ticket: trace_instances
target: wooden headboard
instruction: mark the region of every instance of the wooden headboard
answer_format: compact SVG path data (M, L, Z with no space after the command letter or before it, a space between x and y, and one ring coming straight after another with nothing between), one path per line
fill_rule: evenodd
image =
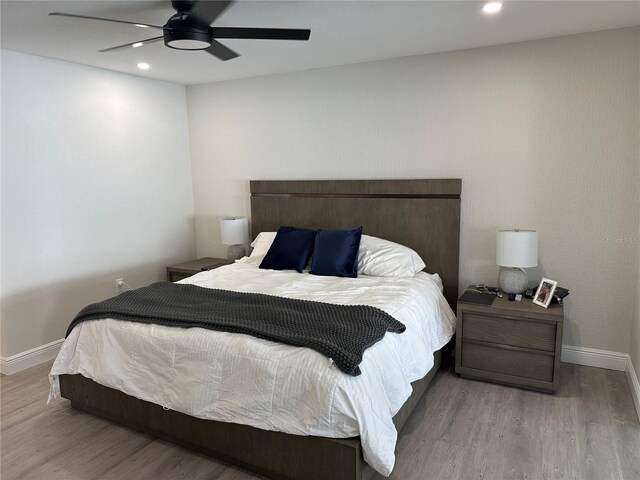
M403 244L415 250L426 263L428 272L439 274L443 281L445 297L454 309L458 295L458 283L461 179L418 179L414 180L250 181L251 201L251 224L252 238L262 231L276 231L282 224L307 228L330 229L351 229L363 225L363 233Z

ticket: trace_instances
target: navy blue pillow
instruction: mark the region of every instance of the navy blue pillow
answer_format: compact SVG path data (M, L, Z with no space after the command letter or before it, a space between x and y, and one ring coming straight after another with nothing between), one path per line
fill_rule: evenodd
M314 242L317 231L287 226L281 226L278 230L275 238L272 244L259 267L263 269L284 270L296 270L301 274L313 252Z
M315 240L311 271L310 273L318 275L346 277L357 278L357 266L358 254L362 233L362 227L352 230L322 230L318 231Z

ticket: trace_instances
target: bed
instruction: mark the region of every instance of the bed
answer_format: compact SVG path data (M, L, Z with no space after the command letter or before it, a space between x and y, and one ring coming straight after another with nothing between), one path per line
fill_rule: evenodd
M273 231L283 224L326 229L347 229L362 224L366 233L406 245L422 255L433 275L420 273L411 281L365 278L350 281L260 270L249 261L196 275L184 281L208 287L242 290L339 303L355 303L354 299L395 313L413 334L388 336L367 350L362 362L363 374L357 381L346 379L314 351L269 342L251 337L220 332L215 348L201 347L206 338L187 331L158 326L141 334L138 326L107 319L83 334L72 332L59 358L65 369L58 370L60 393L78 408L274 478L370 478L374 468L385 475L393 468L393 442L440 364L442 350L452 334L449 306L457 299L458 249L461 180L447 180L251 182L252 232ZM220 369L209 367L194 376L207 380L189 383L189 372L173 372L174 377L161 377L167 368L152 369L153 358L160 365L166 352L171 352L167 362L195 371L199 364L188 359L197 352L215 350L219 356L224 349L229 355L220 357ZM366 377L375 362L398 362L399 379L390 376L379 381ZM139 341L128 353L109 350L134 338L151 337L153 341ZM449 321L426 328L421 309L435 318L449 315ZM208 417L204 398L216 391L217 410ZM240 382L252 401L246 404L229 385ZM366 383L370 405L355 393ZM230 380L222 371L246 372ZM410 344L419 329L424 343ZM95 358L82 360L83 345ZM272 361L278 364L262 371L262 364ZM215 361L206 358L200 364L214 365ZM113 375L120 368L129 374ZM225 370L227 364L234 364L233 370ZM176 392L191 392L184 398ZM422 303L412 302L423 295ZM374 384L382 392L373 392Z

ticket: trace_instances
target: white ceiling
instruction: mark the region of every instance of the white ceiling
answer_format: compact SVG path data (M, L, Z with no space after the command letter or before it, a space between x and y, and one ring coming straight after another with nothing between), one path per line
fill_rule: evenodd
M230 6L213 24L219 26L311 28L311 41L223 40L225 44L242 56L224 63L203 52L174 51L160 42L139 48L100 54L99 49L156 36L157 31L121 24L47 16L55 11L163 25L173 12L169 1L4 1L0 2L2 48L185 84L190 84L285 72L522 41L640 24L640 1L505 1L502 12L490 17L481 12L482 1L240 1ZM139 62L148 62L152 68L142 73L135 65Z

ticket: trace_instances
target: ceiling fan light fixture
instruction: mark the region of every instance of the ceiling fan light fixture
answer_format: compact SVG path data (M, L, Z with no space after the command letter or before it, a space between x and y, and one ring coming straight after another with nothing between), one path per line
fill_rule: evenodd
M161 41L169 48L186 51L203 51L220 60L225 61L237 58L239 54L218 41L218 39L292 40L308 41L312 30L306 29L243 27L211 27L212 23L232 4L238 0L171 0L172 6L176 11L163 26L132 21L106 18L69 13L51 12L50 15L97 21L110 22L145 28L161 29L163 34L154 37L99 50L100 53L119 51L131 48L137 48ZM145 69L149 68L148 64L138 64L139 69Z
M482 8L483 12L487 14L494 14L500 12L502 8L502 2L498 1L492 1L485 3Z
M165 45L171 48L181 50L203 50L209 48L212 43L212 36L208 33L200 31L186 30L165 30L164 35L164 39Z

